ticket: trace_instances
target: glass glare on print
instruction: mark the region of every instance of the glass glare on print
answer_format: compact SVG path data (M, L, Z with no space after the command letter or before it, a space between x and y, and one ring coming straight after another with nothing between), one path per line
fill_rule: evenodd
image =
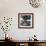
M33 26L33 13L19 13L18 16L18 27L21 28L32 28Z

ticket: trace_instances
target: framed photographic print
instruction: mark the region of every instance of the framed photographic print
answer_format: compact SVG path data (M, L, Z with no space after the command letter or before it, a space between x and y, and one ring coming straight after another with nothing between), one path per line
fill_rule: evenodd
M34 20L33 13L18 13L18 28L33 28L33 22L34 24L33 18Z

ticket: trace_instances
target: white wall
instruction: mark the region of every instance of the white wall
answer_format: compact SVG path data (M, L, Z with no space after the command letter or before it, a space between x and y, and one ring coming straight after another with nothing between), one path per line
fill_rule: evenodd
M13 37L14 39L16 39L16 40L26 40L29 39L29 37L32 37L35 34L37 35L37 37L39 40L46 40L45 38L45 35L46 33L45 33L45 21L44 21L45 20L45 16L44 15L46 15L46 6L40 7L40 8L33 8L33 7L31 7L31 5L30 5L28 0L0 0L0 16L4 17L3 16L6 16L7 17L8 16L8 17L12 17L13 19L12 25L10 31L7 32L10 34L10 37ZM18 29L18 13L22 12L21 13L34 13L34 28L33 29ZM2 36L0 36L0 39L4 38ZM0 31L0 35L3 35L1 34L2 33L2 31ZM12 35L12 36L11 35Z
M45 26L44 24L45 28L44 31L45 29L44 34L44 39L46 39L46 14L45 16L45 21L44 19L45 23Z

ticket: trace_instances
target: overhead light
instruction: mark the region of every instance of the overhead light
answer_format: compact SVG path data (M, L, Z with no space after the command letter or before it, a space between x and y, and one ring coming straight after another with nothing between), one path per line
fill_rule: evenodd
M43 0L29 0L30 5L32 5L32 7L36 8L40 7L43 3ZM44 3L45 3L45 2L44 1Z

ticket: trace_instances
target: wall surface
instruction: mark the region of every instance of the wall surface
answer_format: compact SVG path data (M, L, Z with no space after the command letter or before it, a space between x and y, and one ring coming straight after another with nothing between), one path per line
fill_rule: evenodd
M12 37L17 40L28 40L29 38L30 36L30 38L33 37L34 33L37 37L37 39L42 40L46 40L45 36L46 38L46 32L45 34L46 30L45 26L46 28L45 24L46 25L45 21L46 15L46 5L43 5L43 7L35 8L34 8L29 4L29 0L0 0L0 18L1 20L4 16L8 17L12 17L13 18L12 23L12 25L9 31L7 32L10 36L11 37ZM18 26L18 13L34 13L34 28L32 29L19 29ZM0 39L4 39L4 35L3 37L4 34L2 30L0 28Z

